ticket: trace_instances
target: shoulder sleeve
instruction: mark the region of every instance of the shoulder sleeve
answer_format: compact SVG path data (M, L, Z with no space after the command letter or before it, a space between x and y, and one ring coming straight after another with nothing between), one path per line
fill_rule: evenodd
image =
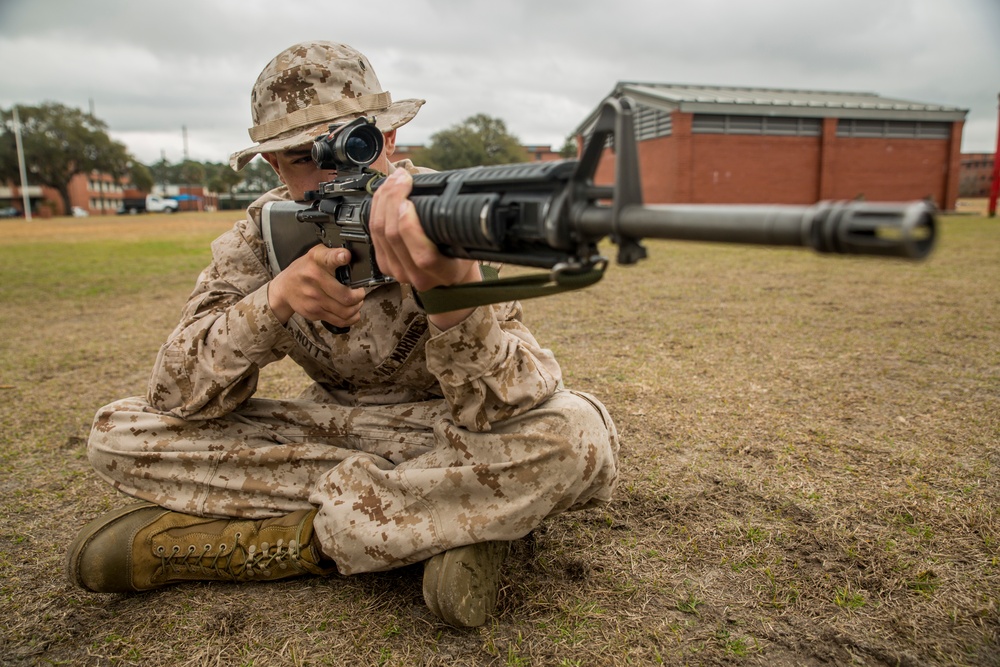
M184 308L180 322L159 351L149 383L147 398L151 405L188 419L213 418L232 411L255 392L260 368L283 357L294 344L287 330L277 319L268 304L267 291L269 279L259 235L253 220L243 220L212 244L212 262L201 274Z

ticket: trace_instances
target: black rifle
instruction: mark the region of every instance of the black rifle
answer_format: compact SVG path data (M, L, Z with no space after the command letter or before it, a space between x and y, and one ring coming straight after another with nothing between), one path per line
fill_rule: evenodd
M618 263L631 265L647 255L640 239L649 238L808 247L820 252L922 259L933 250L936 226L933 208L928 203L822 202L810 207L767 205L643 205L631 102L626 98L609 98L602 106L592 132L579 160L490 166L414 175L411 197L425 232L444 255L551 269L526 290L521 282L490 281L498 289L439 288L420 294L429 313L588 286L600 278L608 263L598 250L598 242L608 236L618 247ZM372 119L359 118L346 125L334 125L313 144L312 157L322 169L337 169L337 178L306 194L304 202L270 202L263 207L262 228L271 267L277 273L318 243L351 250L352 263L337 270L337 279L353 288L393 281L379 270L367 225L372 196L384 177L368 167L382 151L383 139ZM615 154L615 184L608 186L593 183L605 145L612 140Z

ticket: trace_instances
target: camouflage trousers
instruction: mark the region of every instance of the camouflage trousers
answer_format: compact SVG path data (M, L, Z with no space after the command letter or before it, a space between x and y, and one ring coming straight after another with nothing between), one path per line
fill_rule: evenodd
M424 560L441 551L475 542L520 539L551 514L609 502L616 481L618 441L615 428L603 405L586 394L561 390L537 409L497 424L488 432L473 432L453 424L445 401L353 407L299 400L251 399L238 410L222 418L192 422L158 411L139 398L121 399L98 412L89 443L90 461L98 473L120 491L176 511L211 517L264 518L318 506L314 527L324 550L344 574L384 570Z

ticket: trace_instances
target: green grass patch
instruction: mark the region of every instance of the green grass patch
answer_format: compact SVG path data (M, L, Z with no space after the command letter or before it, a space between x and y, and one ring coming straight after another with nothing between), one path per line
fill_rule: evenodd
M40 243L0 246L0 300L8 304L50 303L113 295L127 296L147 291L153 286L171 286L186 282L193 286L197 274L210 260L210 252L206 238L188 239L80 242L70 244Z

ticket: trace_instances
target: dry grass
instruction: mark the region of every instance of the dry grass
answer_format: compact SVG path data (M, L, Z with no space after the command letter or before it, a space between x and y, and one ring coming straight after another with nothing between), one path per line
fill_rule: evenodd
M0 224L0 288L5 310L0 330L0 593L0 662L11 664L167 665L479 665L718 664L999 665L1000 643L1000 223L973 216L947 218L937 255L921 264L818 257L808 252L651 242L651 259L636 268L613 267L604 282L585 292L526 303L529 325L560 357L569 385L595 393L607 403L623 434L622 477L617 502L605 510L563 515L517 544L505 578L498 616L484 628L460 632L436 622L421 604L419 566L385 574L250 586L193 585L137 596L87 595L63 581L62 556L79 526L96 513L124 502L90 473L83 450L94 409L115 398L142 392L157 347L171 327L213 237L229 224L223 215L42 222ZM283 363L269 374L261 390L272 396L297 390L303 378Z

